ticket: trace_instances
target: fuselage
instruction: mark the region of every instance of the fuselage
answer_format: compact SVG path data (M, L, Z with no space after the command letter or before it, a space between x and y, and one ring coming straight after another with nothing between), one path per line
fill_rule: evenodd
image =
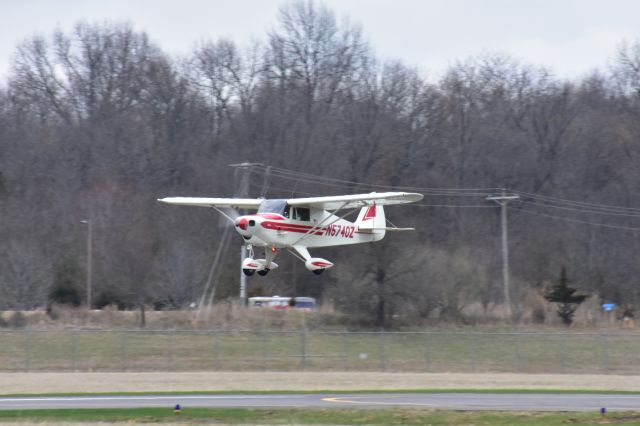
M256 214L241 216L235 220L235 228L249 245L281 248L290 247L299 244L309 248L355 244L376 241L383 237L369 232L361 232L356 224L324 210L317 210L313 209L287 206L285 200L266 200L265 205L260 207Z

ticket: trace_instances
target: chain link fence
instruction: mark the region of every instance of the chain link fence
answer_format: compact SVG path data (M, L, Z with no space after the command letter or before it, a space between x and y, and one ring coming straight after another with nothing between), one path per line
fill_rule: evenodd
M57 331L0 330L0 372L41 371L257 371L379 371L404 372L482 372L640 374L640 333L524 332L319 332L303 330L293 332L275 331L159 331L137 330L92 331L84 330Z

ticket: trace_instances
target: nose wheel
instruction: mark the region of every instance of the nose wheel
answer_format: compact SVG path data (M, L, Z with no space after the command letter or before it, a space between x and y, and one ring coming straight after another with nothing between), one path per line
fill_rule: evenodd
M254 259L253 245L247 245L249 256L242 261L242 272L247 276L253 276L256 272L261 276L265 276L273 269L275 269L279 266L273 261L277 253L277 249L274 245L270 250L265 250L265 259Z

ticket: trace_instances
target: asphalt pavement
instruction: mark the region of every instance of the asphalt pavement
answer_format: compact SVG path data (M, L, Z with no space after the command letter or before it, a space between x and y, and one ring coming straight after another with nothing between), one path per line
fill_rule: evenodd
M63 397L0 397L0 409L34 409L163 407L172 408L179 403L184 409L199 407L294 408L379 408L404 407L428 409L518 411L597 411L604 407L609 411L640 411L640 395L622 394L576 394L562 393L554 394L516 393L512 394L492 393L382 393L378 394L285 394L177 395L85 396Z

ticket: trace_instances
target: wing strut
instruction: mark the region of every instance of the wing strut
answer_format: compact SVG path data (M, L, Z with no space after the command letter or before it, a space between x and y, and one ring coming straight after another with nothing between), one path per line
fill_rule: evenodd
M312 257L309 253L307 248L303 246L293 246L287 250L289 251L289 252L303 262L305 262Z
M291 245L294 246L311 235L312 235L319 230L322 229L322 225L328 220L334 217L336 213L343 209L349 202L345 202L343 205L333 211L333 213L328 216L319 223L315 225ZM342 216L338 217L332 222L326 225L330 225L342 219L348 215L360 209L360 206L349 211Z

